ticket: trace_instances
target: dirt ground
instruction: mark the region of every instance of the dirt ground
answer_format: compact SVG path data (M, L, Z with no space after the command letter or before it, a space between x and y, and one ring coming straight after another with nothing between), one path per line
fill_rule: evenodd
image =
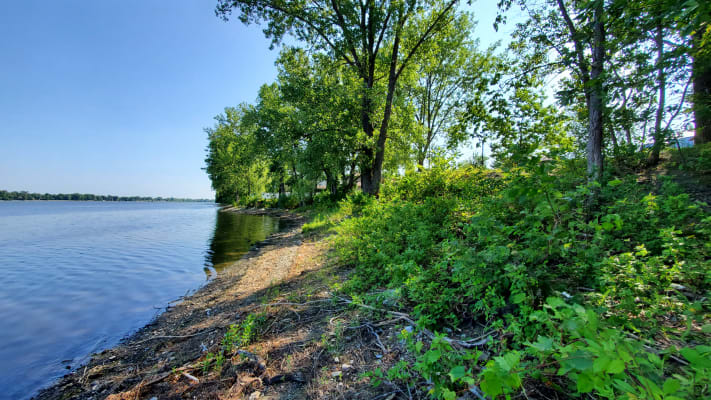
M409 398L413 395L388 382L376 388L362 373L380 366L386 367L398 361L404 353L396 334L402 326L382 315L379 323L358 320L364 314L333 298L332 289L346 278L348 271L340 269L329 256L327 239L303 236L301 228L305 218L296 214L270 212L290 222L287 229L270 237L196 293L170 308L145 327L116 347L94 355L91 360L37 395L35 399L127 400L144 399L380 399ZM222 341L232 324L239 325L256 316L255 334L248 344L223 351ZM216 363L214 355L224 353L224 359Z

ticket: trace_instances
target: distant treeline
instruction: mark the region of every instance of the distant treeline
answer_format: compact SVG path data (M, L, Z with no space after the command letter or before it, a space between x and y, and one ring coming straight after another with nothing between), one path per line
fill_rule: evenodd
M168 197L165 198L161 197L124 196L106 195L82 194L78 193L64 194L50 194L30 193L26 191L11 191L0 190L0 200L59 200L82 201L159 201L182 202L211 202L214 200L204 199L191 199Z

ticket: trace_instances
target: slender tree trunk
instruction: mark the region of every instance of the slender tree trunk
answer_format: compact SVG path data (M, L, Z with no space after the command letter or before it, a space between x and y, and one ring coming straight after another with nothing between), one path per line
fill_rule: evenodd
M693 98L693 108L696 128L694 140L695 144L699 144L711 142L711 52L707 49L701 49L701 38L695 36L692 40L693 50L694 51L692 68L694 93Z
M333 196L337 195L338 189L338 182L337 175L330 173L328 169L324 169L324 170L326 177L326 187L330 194Z
M381 122L374 151L371 150L366 153L368 156L361 171L361 176L362 192L376 196L379 194L380 184L385 152L385 145L387 138L387 131L392 112L392 106L397 80L397 67L400 39L399 32L394 38L389 69L387 93L382 122ZM369 137L373 136L374 130L368 114L370 134ZM367 128L364 123L364 130ZM368 136L368 129L366 133Z
M654 144L649 159L649 164L653 166L658 164L661 149L664 143L664 136L662 130L662 121L664 113L665 99L666 79L664 69L664 59L663 28L660 23L657 27L655 38L655 42L657 49L657 82L659 86L658 101L655 120L654 135Z
M365 88L363 94L361 113L361 121L363 130L368 138L373 138L375 130L372 120L372 102L370 98L374 78L369 73L365 80ZM363 149L364 159L361 168L361 189L364 193L371 194L377 193L377 190L374 186L373 179L373 160L374 156L372 148L367 147Z
M424 170L424 164L425 164L431 143L431 129L427 127L428 131L426 142L422 148L418 151L417 160L417 165L418 171Z
M632 145L632 141L631 128L629 125L627 125L623 128L625 129L625 134L627 142L628 145Z
M593 51L590 75L591 83L589 102L589 132L587 148L587 172L591 181L598 181L602 175L603 167L602 145L603 131L604 86L602 80L605 52L605 39L602 15L604 11L602 2L599 1L594 12L593 31Z

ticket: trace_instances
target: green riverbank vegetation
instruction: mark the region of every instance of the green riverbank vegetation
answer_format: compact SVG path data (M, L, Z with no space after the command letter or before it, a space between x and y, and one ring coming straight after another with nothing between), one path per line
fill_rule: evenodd
M330 243L332 258L349 271L346 280L333 286L340 302L402 320L400 338L410 355L389 368L374 368L364 374L375 386L387 381L414 398L561 398L686 399L711 397L711 216L708 212L711 135L709 2L501 1L498 24L504 24L508 10L521 6L526 17L515 29L510 46L481 49L473 35L474 18L455 1L303 2L220 0L216 11L222 18L260 24L277 45L288 34L304 47L285 46L280 52L276 82L262 86L255 103L226 108L209 130L206 165L218 202L249 206L309 209L313 219L302 230ZM695 146L683 149L678 138L693 126ZM475 142L474 156L461 157L462 145Z

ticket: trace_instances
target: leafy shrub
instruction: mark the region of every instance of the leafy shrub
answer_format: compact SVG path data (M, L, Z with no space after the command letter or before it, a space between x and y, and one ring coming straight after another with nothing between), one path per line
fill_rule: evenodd
M706 143L687 148L682 148L680 152L677 150L671 150L670 152L673 162L681 169L706 173L711 172L711 143Z
M548 298L544 308L531 314L530 319L539 325L540 333L535 342L525 342L526 354L531 357L520 363L521 353L517 351L508 352L488 363L481 377L481 389L492 397L518 389L523 379L535 379L562 392L578 395L592 393L601 398L666 399L704 398L711 395L711 346L699 346L681 349L681 353L690 363L687 368L677 368L668 361L668 352L657 352L639 340L631 338L621 330L613 328L598 318L596 312L578 305L568 305L561 298Z
M706 394L709 370L694 367L675 370L674 381L666 382L671 370L648 354L645 342L663 335L679 344L710 340L700 327L708 323L711 287L711 217L667 178L657 188L637 183L635 175L586 186L566 162L547 161L504 173L470 168L459 170L434 169L389 180L383 185L380 200L365 201L359 209L352 200L341 203L342 215L333 224L339 223L335 246L341 259L354 266L354 273L344 289L367 300L369 293L385 288L397 290L400 301L395 305L410 309L421 326L440 331L471 321L498 331L505 340L492 344L491 350L503 352L487 362L480 377L482 390L492 396L511 395L525 382L533 380L561 393L595 393L601 397L621 395L654 398ZM435 397L445 398L463 389L464 381L443 379L456 366L472 372L476 362L449 354L457 362L423 363L421 349L414 349L418 364L399 368L440 381ZM618 358L610 367L592 366L607 350L631 356L621 358L625 370L620 372ZM584 212L584 204L591 190L600 192L599 206L594 214ZM569 306L545 299L563 295L585 306ZM582 353L591 363L589 368L571 360ZM702 358L707 349L685 344ZM642 337L638 340L626 336L624 329ZM552 375L540 366L555 367Z

